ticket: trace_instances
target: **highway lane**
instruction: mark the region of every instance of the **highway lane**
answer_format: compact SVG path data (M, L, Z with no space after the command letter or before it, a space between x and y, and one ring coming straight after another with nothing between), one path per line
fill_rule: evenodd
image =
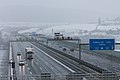
M39 80L40 77L38 76L41 76L36 73L38 72L39 72L38 68L35 67L33 68L34 63L33 65L33 61L26 61L28 62L24 61L28 64L24 64L26 65L22 67L24 68L20 67L19 68L19 72L22 74L19 74L24 76L21 77L20 75L20 77L24 79L25 77L25 80ZM22 45L21 48L17 42L15 43L18 48L19 48L19 52L21 53L23 59L25 59L25 51L24 53L25 49L23 50L21 50ZM21 72L24 71L23 73ZM32 64L31 65L31 63L32 63ZM37 72L36 72L36 71L37 71Z
M120 54L118 52L111 50L93 50L95 51L89 50L89 46L87 45L81 45L81 51L85 53L89 53L89 54L101 57L112 61L119 62L117 58L117 57L111 55L117 54ZM60 44L69 48L72 48L78 51L79 47L78 49L78 43L69 42L67 41L68 42L64 41L54 41L58 44ZM117 45L116 44L116 46L117 46ZM114 53L115 54L113 54L113 53Z
M12 42L13 51L15 64L15 67L17 79L23 79L24 78L23 75L24 77L27 73L28 76L32 76L30 74L29 68L28 70L27 66L19 66L19 60L23 60L24 56L23 58L23 55L21 55L21 59L19 59L19 57L17 55L18 51L19 52L22 54L18 46L15 42ZM28 79L26 78L26 80L30 80Z
M53 48L63 52L72 56L74 56L74 57L79 59L79 51L78 50L70 51L70 49L75 49L73 47L69 47L62 44L54 43L50 43L47 45ZM63 48L66 48L66 50L63 50Z
M87 69L89 69L86 67L85 66L83 71L83 65L79 65L78 63L74 62L72 62L74 61L69 59L70 61L67 60L67 59L63 59L64 56L62 56L57 57L58 55L59 54L55 52L50 50L49 49L44 47L45 46L41 46L40 44L36 44L39 45L40 51L37 47L38 52L39 50L39 55L38 53L37 55L43 56L41 55L40 54L41 51L43 55L44 53L47 57L48 57L52 59L52 60L57 62L58 63L60 64L58 65L64 67L64 69L60 69L61 68L56 65L58 64L54 64L54 62L48 60L48 61L45 62L51 62L52 63L50 68L50 64L47 70L49 70L49 68L54 69L55 69L54 65L55 66L57 67L55 68L59 68L55 70L57 71L53 70L51 71L55 71L51 73L53 73L56 74L57 72L57 76L60 72L60 74L64 74L65 73L66 75L65 70L66 70L70 72L76 72L74 71L79 72L83 72L81 73L85 72L83 73L89 73L88 72L88 70L87 70L87 72L86 72L86 68ZM60 62L58 62L54 59L60 60ZM91 71L91 73L95 71L89 70L90 73ZM51 58L50 56L54 57L56 59ZM36 64L40 64L39 63L35 61ZM49 64L51 63L44 63L48 65ZM44 60L42 58L44 57L42 57L41 60ZM34 47L34 44L33 46L35 49L36 47ZM61 62L64 64L59 63ZM30 46L32 45L31 43ZM50 55L47 55L48 54ZM61 57L61 60L60 58ZM33 61L34 63L34 60ZM47 66L46 67L47 69Z
M36 79L39 80L38 77L39 79L40 74L40 70L37 64L34 60L32 62L31 60L26 62L28 63L26 64L27 68L28 69L30 74L33 76L34 75L33 79L34 78ZM22 56L23 54L25 59L25 49L26 45L24 46L20 44L23 44L18 42L15 44L17 44L22 54ZM31 76L27 76L30 78L31 78ZM28 45L27 44L27 46L28 46ZM37 58L36 57L36 59L37 59ZM38 61L39 61L39 60L38 59ZM28 78L28 80L29 80L29 79Z
M15 63L16 76L18 79L20 75L19 71L19 67L17 58L17 54L19 51L19 49L16 44L12 43L13 50L12 48L13 52L13 55Z
M81 57L82 55L82 60L83 60L90 63L105 69L110 71L114 72L118 71L116 72L120 72L120 68L119 67L120 63L115 62L111 60L109 60L99 56L93 55L89 52L88 54L88 52L86 53L87 52L82 52ZM74 43L68 43L70 42L65 43L67 42L63 42L55 41L57 42L53 42L55 44L50 44L51 42L49 42L49 44L52 48L53 47L59 49L59 50L71 55L77 57L75 58L79 58L78 53L78 51L76 50L73 52L72 52L68 50L72 48L77 49L75 48L79 46L78 45L74 45ZM66 47L67 47L67 51L63 51L62 49L64 48L59 48L60 45Z
M39 73L43 71L44 72L50 72L53 74L56 74L56 70L55 72L52 72L51 71L53 68L52 69L53 65L52 67L46 66L50 63L40 63L44 61L44 59L43 56L40 60L39 57L40 56L40 57L44 55L39 55L42 54L40 53L44 54L38 50L34 47L35 49L35 53L34 57L37 57L33 59L36 59L34 60L33 61L33 66L35 67L33 67L35 70L36 74L41 74ZM87 58L88 62L94 62L95 66L96 64L108 69L108 70L113 71L115 71L116 68L117 72L119 72L119 68L120 70L119 66L120 65L113 62L112 63L115 63L113 64L115 65L111 64L111 60L110 62L109 59L107 62L106 60L104 64L100 62L104 62L104 59L100 58L97 58L96 60L96 56L91 55L91 56L87 54L87 55L84 56ZM31 45L31 43L29 43L25 42L21 44L21 42L17 43L18 46L21 46L21 49L19 50L24 51L24 48L28 45L32 46ZM49 62L49 60L45 60L47 62ZM33 75L35 73L31 71ZM43 66L45 66L47 67L43 68L45 67Z
M120 64L120 63L107 59L106 58L94 55L92 55L90 51L89 53L82 52L81 55L81 59L88 62L92 64L100 67L109 71L115 72L119 73L120 71L120 66L119 68ZM54 41L54 45L55 43L59 46L62 46L67 47L67 51L64 51L60 49L59 50L71 55L74 56L77 54L78 56L78 52L75 48L77 47L77 45L75 46L69 43L70 44L63 42L57 42L59 41L55 42ZM73 54L71 54L68 52L69 50L70 49L73 48L76 50L74 52L70 52ZM78 58L77 56L76 58Z
M46 54L45 53L44 51L40 50L34 46L33 45L34 49L34 52L33 59L34 57L33 62L32 64L34 65L32 65L34 69L35 67L37 70L36 69L37 74L39 74L45 72L50 72L52 74L60 75L64 75L69 73L72 72L64 67L63 68L63 64L62 66L61 63L55 61L54 58L52 60L51 57ZM24 51L25 47L28 45L32 46L31 45L33 44L25 42L23 43L18 43L20 47L21 45L21 51Z
M33 64L37 65L42 63L37 63L41 61L39 59L37 60L36 58L39 57L38 58L40 57L37 56L38 55L40 54L40 49L39 52L36 51L37 54L36 56L35 55L33 55L36 57L35 59L35 61L34 59L32 65L33 63L32 67L33 66L35 65ZM34 68L34 71L37 73L35 74L40 74L40 71L44 69L42 68L37 66L36 68L36 66L32 68ZM25 47L23 50L23 46L24 48L27 44L28 46L28 42L25 46L24 44L25 44L24 42L22 46L20 41L20 45L19 43L18 46L21 45L20 51L23 51L23 52L22 52L24 56L24 51ZM51 68L49 66L48 68L46 67L47 68L46 73L47 71L47 70ZM54 73L58 73L57 72L53 72L52 73L56 74ZM51 67L52 70L54 68ZM44 63L47 64L48 66L48 63ZM49 71L47 72L51 72L50 70ZM42 51L41 51L41 52L45 53ZM47 51L48 53L50 52L48 51ZM42 62L43 59L41 59ZM46 53L45 49L44 50ZM77 67L73 67L75 68ZM29 69L31 70L31 68ZM32 74L34 74L33 72ZM31 45L31 44L30 43L30 45ZM35 71L35 69L36 69L36 70ZM40 70L39 71L39 69L40 69ZM77 70L78 69L76 69L76 70ZM31 71L31 72L32 72L33 71ZM63 72L62 71L62 73L63 73Z
M66 65L70 66L69 67L77 72L88 73L95 73L95 71L92 71L83 65L79 65L79 63L78 63L73 60L69 58L64 56L65 55L61 55L61 53L55 51L50 49L50 48L47 47L43 45L39 44L35 42L32 42L32 44L36 45L38 47L43 50L47 53L53 57ZM87 69L86 70L86 68L87 68Z
M112 72L117 72L115 71L120 72L120 70L118 69L120 65L120 62L119 64L115 62L109 60L99 57L98 57L91 55L83 53L82 54L82 60L86 61L92 64L100 67Z

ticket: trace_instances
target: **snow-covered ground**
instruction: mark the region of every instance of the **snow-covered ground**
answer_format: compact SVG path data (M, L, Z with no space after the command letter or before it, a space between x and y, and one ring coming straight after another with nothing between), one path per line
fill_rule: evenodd
M31 29L22 30L17 33L23 34L21 33L28 33L35 32L40 29L38 28L29 28Z
M68 36L76 39L77 37L77 39L80 38L82 42L88 42L90 38L110 38L114 39L113 38L117 41L120 41L120 37L118 33L118 35L107 34L106 31L111 29L112 30L120 29L120 25L116 25L115 27L115 25L107 26L99 26L96 24L66 24L62 25L54 26L43 28L44 29L36 28L32 28L25 30L19 31L19 33L29 33L36 32L38 34L42 34L48 37L54 37L54 33L59 32L65 36L65 37L69 37ZM102 31L95 32L96 28L98 30L104 30Z
M37 32L38 33L46 34L47 35L51 35L56 32L59 32L65 35L70 35L75 34L75 33L80 31L81 30L86 30L90 31L95 29L96 25L94 24L73 24L71 25L63 25L51 27Z
M115 29L113 30L118 29L120 29L120 25L118 26L119 25L115 26L97 26L97 24L65 24L67 25L62 25L49 27L41 30L41 29L36 28L26 29L28 30L19 31L19 33L34 32L41 34L44 34L50 36L54 34L52 33L59 32L65 35L66 37L66 35L69 36L67 35L72 36L79 36L82 31L83 34L83 31L85 35L86 34L90 31L98 29L101 30L108 30L113 29L111 30ZM101 33L94 33L95 36L95 34L99 34ZM105 34L103 33L101 34L103 35ZM83 35L82 33L81 35Z
M112 25L110 26L98 26L98 29L101 30L111 30L109 29L113 30L120 29L120 25Z

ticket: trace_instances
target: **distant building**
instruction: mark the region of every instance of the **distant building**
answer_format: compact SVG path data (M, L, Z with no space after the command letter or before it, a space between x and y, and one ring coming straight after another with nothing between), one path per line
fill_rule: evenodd
M63 37L63 34L58 33L54 33L54 39L59 39Z

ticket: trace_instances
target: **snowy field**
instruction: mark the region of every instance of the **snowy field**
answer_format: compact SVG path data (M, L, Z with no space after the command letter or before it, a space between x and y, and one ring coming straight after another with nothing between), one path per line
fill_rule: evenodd
M86 29L89 33L89 31L96 30L96 28L99 30L108 30L112 29L113 30L120 29L120 25L118 26L97 26L97 24L68 24L64 25L54 26L42 29L42 30L38 28L31 28L26 30L20 31L18 32L20 33L35 32L41 34L49 35L50 36L54 34L52 33L59 32L65 35L70 35L68 36L72 35L76 36L80 34L78 34L81 30L83 33ZM103 32L102 35L104 35Z

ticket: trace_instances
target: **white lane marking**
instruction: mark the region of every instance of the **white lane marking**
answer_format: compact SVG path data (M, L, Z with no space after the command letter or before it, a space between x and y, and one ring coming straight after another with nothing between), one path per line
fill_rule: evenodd
M42 70L42 67L40 67L40 70Z
M29 66L28 69L29 70L30 70Z
M29 73L32 74L32 72Z
M54 58L46 53L45 52L34 45L33 44L31 44L35 47L47 56L55 61L61 65L65 68L72 72L76 72L65 65Z

